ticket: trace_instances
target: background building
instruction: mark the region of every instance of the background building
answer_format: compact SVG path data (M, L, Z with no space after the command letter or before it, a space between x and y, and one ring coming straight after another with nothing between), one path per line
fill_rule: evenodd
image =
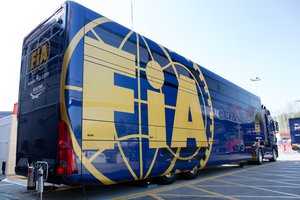
M285 113L280 115L276 117L276 119L279 125L279 139L288 140L290 139L290 134L289 125L289 121L288 123L289 118L291 118L300 117L300 112L295 112L297 113Z
M14 107L14 111L12 112L8 111L2 112L0 112L0 165L1 169L0 174L11 175L15 174L14 170L16 159L16 147L17 125L17 104L15 104Z

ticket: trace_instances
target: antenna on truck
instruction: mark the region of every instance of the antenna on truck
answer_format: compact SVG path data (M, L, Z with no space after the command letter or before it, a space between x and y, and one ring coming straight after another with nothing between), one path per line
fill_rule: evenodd
M133 31L133 0L131 0L131 28Z

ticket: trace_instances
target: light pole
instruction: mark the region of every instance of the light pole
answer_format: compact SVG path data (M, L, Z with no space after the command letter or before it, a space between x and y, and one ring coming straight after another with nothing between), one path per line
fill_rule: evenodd
M251 77L250 81L255 82L255 85L256 93L258 93L258 91L257 82L261 80L261 78L259 77L255 77L253 80ZM257 94L257 95L258 95L259 94Z
M295 100L296 103L298 103L298 112L300 112L300 100Z

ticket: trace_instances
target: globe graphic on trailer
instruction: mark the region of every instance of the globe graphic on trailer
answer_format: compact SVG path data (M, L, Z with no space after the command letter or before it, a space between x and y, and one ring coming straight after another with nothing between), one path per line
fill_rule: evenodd
M170 51L159 45L150 41L151 43L142 36L130 30L120 43L114 45L105 43L105 39L102 35L97 33L95 29L106 25L113 22L99 18L90 23L85 26L85 37L93 37L105 45L110 45L114 48L121 50L134 55L136 59L134 66L130 66L135 70L137 85L137 97L135 97L135 110L137 117L137 127L136 132L128 133L127 125L115 125L116 132L115 139L114 150L102 149L97 152L97 148L92 156L95 160L89 160L87 152L80 147L80 142L73 139L73 145L75 142L75 151L78 156L81 150L83 156L82 161L87 169L99 180L106 176L96 167L95 159L103 153L116 152L122 156L117 161L123 160L134 180L143 179L148 178L155 165L157 165L160 149L168 153L171 157L171 162L165 166L163 176L175 171L176 160L184 162L194 161L194 158L200 151L202 156L195 168L199 169L204 167L209 157L212 146L213 136L213 111L209 91L202 73L198 65L189 61L189 67L178 62L174 62L171 58ZM205 145L199 146L197 141L189 141L193 146L193 151L188 153L182 153L185 148L181 143L180 147L172 147L171 141L173 130L166 126L165 134L166 144L161 145L151 139L151 128L148 123L150 109L149 97L151 91L160 97L164 97L163 102L163 106L165 126L172 122L174 125L174 118L176 109L176 105L180 104L180 99L176 98L179 92L179 81L186 82L185 84L195 85L194 92L197 96L197 100L203 122L203 130L198 134L202 134L206 141L200 141ZM74 39L70 42L73 49L69 50L73 52L81 38ZM186 113L188 120L196 120L192 113L191 108L189 108ZM174 83L171 90L166 79L171 78ZM161 137L160 135L159 128L156 129L157 137ZM199 74L193 74L190 69L191 67ZM137 44L135 48L129 48L133 43ZM66 117L67 122L73 121ZM68 61L64 64L68 67ZM70 134L75 134L72 130Z

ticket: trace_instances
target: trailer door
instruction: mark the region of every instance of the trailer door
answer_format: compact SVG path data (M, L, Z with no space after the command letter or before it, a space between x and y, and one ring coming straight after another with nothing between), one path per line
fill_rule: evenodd
M60 80L62 60L64 49L64 41L65 37L64 28L65 24L64 15L64 8L62 7L43 23L41 24L26 37L24 41L23 47L20 78L19 93L17 148L16 173L22 175L27 175L27 165L37 161L45 161L49 163L50 173L55 173L55 168L57 165L57 152L58 134L60 115L59 105L60 97Z

